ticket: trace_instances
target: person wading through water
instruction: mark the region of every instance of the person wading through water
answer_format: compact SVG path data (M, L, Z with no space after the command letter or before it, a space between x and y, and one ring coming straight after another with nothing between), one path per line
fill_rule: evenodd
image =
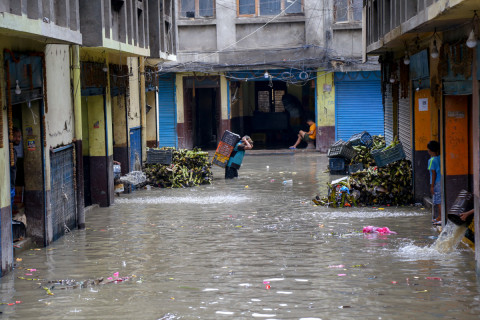
M242 163L245 154L245 150L251 150L253 147L253 142L250 137L246 135L237 143L232 153L225 169L225 179L232 179L238 177L238 170Z

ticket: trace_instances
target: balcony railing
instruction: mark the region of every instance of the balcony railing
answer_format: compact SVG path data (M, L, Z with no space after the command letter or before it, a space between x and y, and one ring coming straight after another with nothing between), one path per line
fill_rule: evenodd
M439 0L365 0L366 14L366 44L368 46L378 41L391 31L398 27L403 23L414 17Z

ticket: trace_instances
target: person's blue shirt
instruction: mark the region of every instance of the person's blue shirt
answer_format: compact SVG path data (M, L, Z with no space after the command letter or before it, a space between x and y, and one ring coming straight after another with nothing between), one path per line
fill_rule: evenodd
M228 162L227 166L239 169L243 161L244 156L245 152L242 141L241 141L236 144L236 145L232 153L233 154L230 158Z
M430 175L430 184L432 184L432 171L436 171L436 175L435 184L440 183L441 179L440 162L440 156L434 156L436 157L431 157L428 161L428 168Z

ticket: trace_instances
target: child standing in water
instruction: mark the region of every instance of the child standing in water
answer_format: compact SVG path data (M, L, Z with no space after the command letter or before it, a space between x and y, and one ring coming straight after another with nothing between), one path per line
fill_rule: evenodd
M242 164L243 158L245 154L245 150L251 150L253 147L253 141L247 134L237 143L232 153L225 169L225 179L232 179L238 176L238 170Z
M430 173L430 191L432 195L432 200L434 208L434 218L432 222L436 225L441 224L441 182L440 155L440 144L436 141L430 141L427 145L428 152L431 158L428 161L428 169Z

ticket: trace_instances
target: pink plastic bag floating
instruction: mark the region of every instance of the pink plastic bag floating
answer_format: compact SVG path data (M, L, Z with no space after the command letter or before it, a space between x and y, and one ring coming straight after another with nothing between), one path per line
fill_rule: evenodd
M379 227L371 226L367 226L363 228L363 233L371 233L390 234L396 234L396 232L392 231L387 227Z

